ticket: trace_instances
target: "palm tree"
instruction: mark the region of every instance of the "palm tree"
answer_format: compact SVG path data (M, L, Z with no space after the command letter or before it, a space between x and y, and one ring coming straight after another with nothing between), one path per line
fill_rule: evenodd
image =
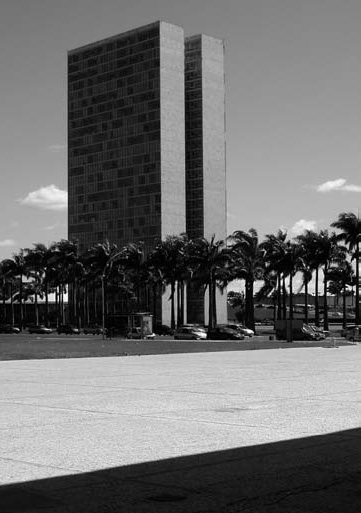
M263 256L264 268L264 273L263 278L265 282L259 294L261 298L261 294L268 296L272 294L276 290L277 315L277 319L281 320L283 310L283 317L286 318L286 303L284 262L286 251L286 242L287 232L279 229L276 235L270 234L266 235L264 241L259 245Z
M293 279L295 275L303 266L302 255L303 257L303 248L299 244L289 241L286 243L286 247L285 254L283 260L284 271L284 275L289 277L289 319L293 321Z
M2 322L6 324L7 316L6 302L7 294L7 281L6 270L3 264L2 260L0 263L0 275L2 294Z
M342 232L337 236L338 240L344 241L348 246L356 265L356 294L355 317L356 324L360 324L360 274L359 274L360 258L361 225L361 219L352 212L344 213L340 213L337 221L333 222L331 226L340 230Z
M174 329L176 324L175 306L176 287L178 283L177 304L177 326L183 324L184 320L184 282L187 277L188 265L188 259L187 255L188 245L188 240L185 234L167 236L164 240L158 243L149 255L149 263L154 269L158 269L165 283L170 286L171 316L171 328Z
M353 271L352 266L345 258L344 261L340 262L339 266L334 268L329 271L329 286L328 290L333 293L338 294L342 293L343 305L343 327L346 327L347 323L347 314L346 305L347 287L352 286L355 282L355 276Z
M231 271L233 279L241 279L245 280L245 322L246 326L255 331L254 308L254 282L263 278L264 274L264 252L259 243L257 231L252 227L248 232L239 230L234 232L229 238L232 242L231 249L232 260Z
M317 240L316 259L323 267L324 281L323 279L324 289L324 303L323 307L324 313L324 330L328 330L328 312L327 297L329 273L334 263L338 263L344 259L345 255L345 248L338 245L338 238L335 232L330 233L329 235L328 230L321 230L317 236Z
M305 288L308 284L307 283L308 279L312 279L313 270L315 273L315 322L316 326L320 326L319 290L319 271L323 263L322 256L319 249L321 243L320 238L320 234L312 230L305 230L302 234L296 237L296 241L302 246L304 255L303 256L304 268L305 266L304 282ZM304 300L308 302L308 297Z
M11 279L18 281L18 288L19 310L19 326L21 331L24 326L24 316L23 293L23 278L27 272L26 264L24 254L24 250L20 249L19 253L13 254L13 259L7 259L3 261L3 265L5 270L5 274Z
M122 255L122 251L119 251L117 245L113 244L107 240L103 243L99 243L88 249L88 250L83 257L83 263L86 270L87 276L92 278L94 285L98 279L101 283L101 291L102 301L101 303L103 335L105 331L105 322L107 298L107 287L108 281L112 273L113 267L117 262L119 262Z
M312 279L314 270L316 273L316 295L315 293L316 301L316 325L320 324L317 320L319 316L318 289L318 272L320 265L316 257L317 251L317 233L311 230L305 230L302 234L298 235L294 239L301 249L300 271L302 274L303 279L302 284L305 288L305 321L307 324L309 320L308 311L308 307L309 285Z
M71 321L76 323L78 325L80 324L79 297L79 282L83 275L84 271L84 267L80 259L77 242L61 239L61 240L51 245L51 253L48 260L49 272L49 277L51 276L56 279L56 284L61 285L62 289L70 285L70 288L68 296L68 302L72 307L70 314Z
M49 323L49 288L51 269L49 266L49 261L52 257L52 246L48 247L41 243L35 243L32 248L25 248L25 258L28 274L33 280L33 287L35 302L35 310L36 324L39 324L39 319L38 296L45 295L45 323L47 327Z
M136 306L138 313L141 309L141 306L144 301L144 273L145 261L144 242L137 242L135 243L129 243L122 248L119 255L119 263L122 268L122 271L127 274L127 279L132 283L135 290Z
M192 280L196 287L203 288L203 294L208 287L208 295L209 299L208 306L208 330L210 331L217 323L217 316L216 293L217 284L222 288L223 276L223 271L230 260L230 254L224 246L224 241L220 240L216 241L214 234L209 241L203 237L191 240L188 245L189 264L192 271Z

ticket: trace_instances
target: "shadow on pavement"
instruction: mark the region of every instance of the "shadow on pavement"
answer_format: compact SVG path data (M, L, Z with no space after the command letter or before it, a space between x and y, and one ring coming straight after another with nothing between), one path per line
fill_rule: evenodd
M241 448L145 463L10 485L0 486L0 512L5 513L40 513L55 512L59 513L162 512L263 512L344 513L361 511L361 428L324 435Z

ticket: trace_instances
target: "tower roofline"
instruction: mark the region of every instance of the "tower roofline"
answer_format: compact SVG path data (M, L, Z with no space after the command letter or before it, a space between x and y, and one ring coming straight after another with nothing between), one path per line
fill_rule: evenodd
M173 25L171 26L182 28L182 27L161 20L157 20L157 21L120 33L100 40L80 46L74 49L68 50L68 56L90 48L122 38L122 39L130 36L137 33L154 28L163 24L166 25Z

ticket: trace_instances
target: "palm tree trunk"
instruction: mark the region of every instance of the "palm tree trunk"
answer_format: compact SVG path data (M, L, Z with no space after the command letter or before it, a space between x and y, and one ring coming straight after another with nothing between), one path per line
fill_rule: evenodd
M181 316L180 299L180 284L178 280L177 282L177 326L178 328L181 324L181 320L180 322Z
M95 283L93 283L93 305L94 319L97 323L98 322L97 313L97 291L95 285Z
M358 326L360 323L360 298L359 294L360 290L360 275L359 271L360 259L360 251L359 242L357 243L356 254L356 293L355 318L355 322Z
M213 280L211 276L208 285L208 295L209 299L208 310L208 333L213 327Z
M20 274L19 293L19 300L20 318L20 329L22 332L24 322L24 318L23 299L23 287L22 274Z
M246 310L245 314L246 320L246 326L254 331L255 331L254 312L254 305L253 294L254 284L252 279L247 279L246 282L246 293L245 302Z
M213 321L213 325L214 327L217 326L217 309L216 294L216 290L217 288L215 280L213 283L213 288L212 292L213 298L212 311Z
M13 290L12 283L10 283L10 293L11 311L11 322L12 326L14 326L15 320L14 309L13 294Z
M86 283L86 301L85 305L86 311L86 322L88 326L90 322L89 302L89 285L90 284Z
M64 324L65 322L65 316L64 299L64 287L62 284L61 289L61 323Z
M316 268L315 277L315 324L318 328L320 326L320 322L319 305L318 286L318 278L319 272L318 268Z
M171 328L174 329L175 329L175 303L174 299L175 293L175 283L173 280L171 283Z
M38 295L36 291L35 292L34 297L36 298L34 299L35 305L35 322L37 326L39 323L39 316L38 299Z
M342 293L343 299L343 328L346 328L347 323L346 312L346 284L344 284L343 289L343 295Z
M289 276L289 320L288 322L286 321L287 325L289 323L288 330L287 328L288 334L287 339L288 343L293 341L293 280L292 271Z
M49 302L48 297L49 293L48 286L48 282L46 279L45 286L45 324L48 328L49 320Z
M157 285L155 282L152 287L152 293L153 291L152 297L153 295L152 301L153 319L153 330L154 330L157 323Z
M293 318L293 278L292 273L290 273L289 280L289 318L292 322Z
M58 286L56 286L55 291L55 317L56 327L60 326L59 325L59 320L60 302L60 287Z
M283 273L282 280L282 291L283 309L283 317L282 315L283 320L286 320L287 316L287 312L286 295L287 297L286 290L285 276Z
M181 325L185 324L184 323L184 305L185 291L184 282L182 279L181 284Z
M324 299L323 303L324 313L324 320L323 324L324 326L324 330L328 330L329 329L328 320L328 313L327 294L328 272L326 268L324 270Z
M278 272L277 275L277 320L281 320L282 318L282 298L281 279L281 273Z
M308 311L308 281L306 276L305 283L305 301L304 305L305 311L305 322L307 325L309 320Z
M3 304L3 320L5 324L7 320L6 302L6 281L4 277L3 279L3 283L2 292L3 296L2 300Z

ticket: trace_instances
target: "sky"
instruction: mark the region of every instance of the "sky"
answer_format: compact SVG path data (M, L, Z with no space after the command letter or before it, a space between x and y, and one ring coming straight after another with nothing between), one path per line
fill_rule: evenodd
M255 228L261 238L282 228L292 237L306 228L318 230L328 228L341 212L359 212L361 203L361 0L101 0L2 0L0 6L0 155L1 187L0 260L38 242L49 243L67 237L67 51L160 19L183 27L186 35L202 33L225 39L227 188L228 222L227 233Z

